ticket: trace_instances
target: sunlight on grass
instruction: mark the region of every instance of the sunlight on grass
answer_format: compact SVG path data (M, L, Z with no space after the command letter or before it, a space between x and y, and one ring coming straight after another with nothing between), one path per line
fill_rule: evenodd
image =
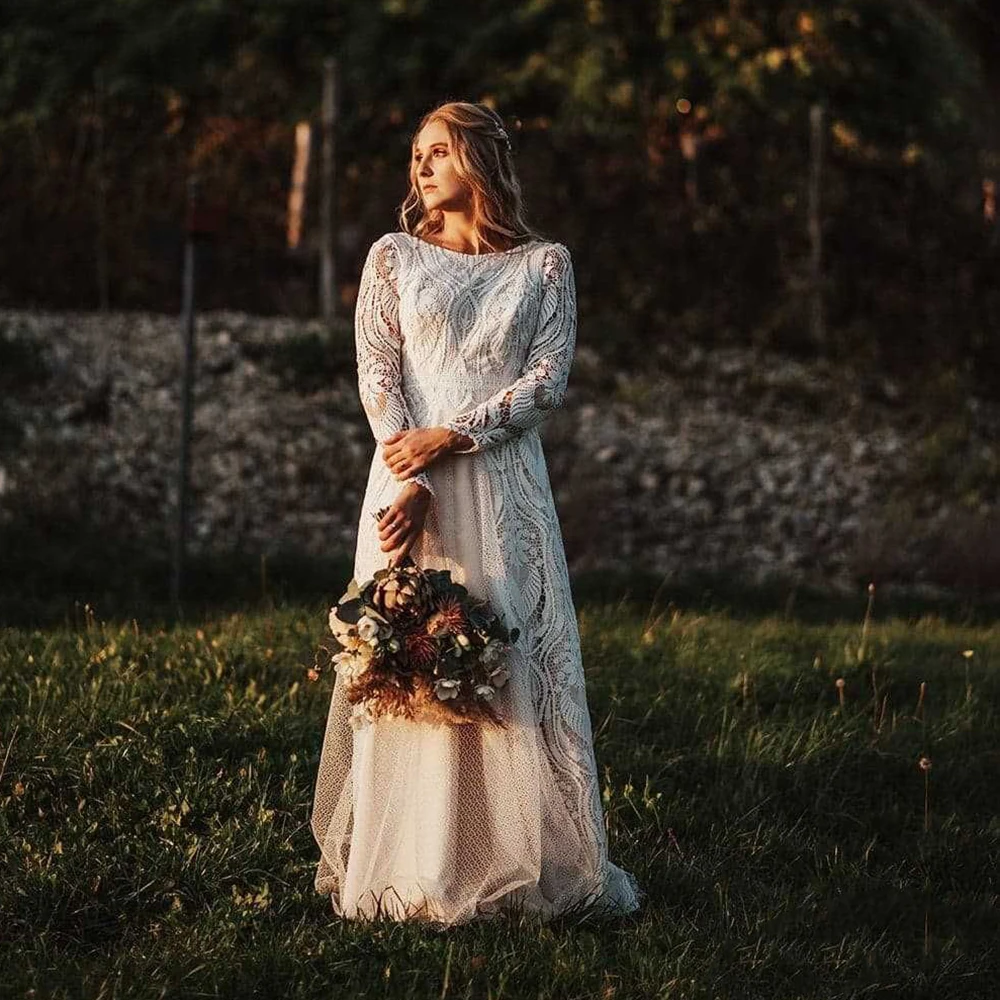
M168 629L100 621L89 608L75 627L0 633L0 836L3 984L12 996L264 995L475 996L709 997L776 984L809 996L843 996L843 984L917 983L944 996L958 975L966 986L987 981L996 929L991 882L998 842L995 738L1000 630L957 626L933 618L880 621L871 606L863 620L819 626L773 616L742 618L675 607L643 614L620 603L582 605L580 628L611 854L650 891L646 908L620 924L564 919L547 926L516 918L433 933L410 925L340 923L311 886L316 853L307 822L330 689L306 678L326 633L322 608L292 607L222 616Z

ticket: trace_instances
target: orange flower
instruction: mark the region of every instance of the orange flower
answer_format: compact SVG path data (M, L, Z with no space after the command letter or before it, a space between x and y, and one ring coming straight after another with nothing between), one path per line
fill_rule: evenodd
M437 610L430 617L427 622L428 630L432 635L446 633L458 634L468 629L468 622L460 601L453 597L444 597L437 602Z
M419 669L427 667L434 663L438 654L437 644L432 636L420 631L408 634L405 638L407 656L411 664Z

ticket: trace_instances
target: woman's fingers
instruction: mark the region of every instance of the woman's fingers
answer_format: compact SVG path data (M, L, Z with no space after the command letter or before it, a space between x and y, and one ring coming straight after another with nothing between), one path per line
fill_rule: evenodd
M398 432L383 442L383 456L387 461L407 446L404 436L406 432Z
M426 467L419 463L405 460L401 461L390 467L391 474L399 480L404 480L423 470Z
M405 440L390 444L398 435L394 435L385 442L383 453L383 461L390 470L397 478L404 479L423 470L424 466L419 456L412 451ZM396 432L402 436L408 432Z
M406 557L415 541L417 532L413 531L409 531L393 553L391 557L393 564L398 563Z
M384 533L380 533L383 551L387 551L395 547L398 543L405 529L401 526L395 526Z
M381 534L383 530L397 521L403 514L399 507L392 505L382 517L377 522Z
M380 537L383 537L383 543L382 548L384 552L396 547L412 528L412 522L408 519L401 519L400 521L389 528L385 534L380 531Z
M386 552L396 550L396 558L401 558L410 550L423 526L417 526L411 518L404 515L394 524L386 529L381 546L382 551ZM384 534L380 528L380 537Z
M381 543L380 547L383 552L393 552L393 564L407 555L423 529L424 515L426 508L426 498L423 490L418 490L414 493L404 490L396 501L392 503L383 517L378 520L378 532Z
M403 533L398 540L384 543L381 547L383 552L392 552L395 559L400 559L409 551L416 539L417 532L411 529Z
M391 508L378 522L378 533L380 540L384 541L394 529L401 516L400 511L396 508Z
M415 540L415 533L410 533L400 546L398 551L393 557L396 562L398 562L405 558L409 552Z

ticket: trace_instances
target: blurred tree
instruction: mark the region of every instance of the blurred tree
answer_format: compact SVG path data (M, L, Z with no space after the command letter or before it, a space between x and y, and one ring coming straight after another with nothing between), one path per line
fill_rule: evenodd
M160 238L180 216L185 175L194 166L231 210L207 302L263 310L299 308L295 269L284 253L284 212L295 121L316 114L322 58L335 51L341 63L340 203L336 214L359 239L394 225L392 209L404 193L409 134L422 112L443 98L484 99L524 121L516 143L528 201L542 227L574 247L580 264L581 335L625 364L650 361L650 338L668 359L674 341L751 341L805 352L806 185L809 107L824 106L830 135L821 201L827 265L824 288L833 336L829 349L898 365L929 357L984 357L994 350L982 326L995 316L996 288L982 231L980 192L983 171L999 145L982 40L999 29L985 0L838 0L832 4L720 0L656 0L630 5L601 0L490 0L470 8L454 0L359 2L182 0L165 8L146 0L55 0L47 5L8 0L0 17L0 225L20 238L0 247L0 299L92 305L95 193L103 176L108 192L111 304L176 306L175 242ZM104 157L94 157L97 71L103 81Z

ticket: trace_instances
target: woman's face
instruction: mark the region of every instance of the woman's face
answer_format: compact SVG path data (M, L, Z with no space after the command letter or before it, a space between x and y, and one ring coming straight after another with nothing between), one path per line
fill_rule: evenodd
M468 189L456 174L452 143L445 125L442 121L432 121L425 126L418 135L412 151L414 176L426 208L437 208L447 210L459 210L467 207L469 193Z

